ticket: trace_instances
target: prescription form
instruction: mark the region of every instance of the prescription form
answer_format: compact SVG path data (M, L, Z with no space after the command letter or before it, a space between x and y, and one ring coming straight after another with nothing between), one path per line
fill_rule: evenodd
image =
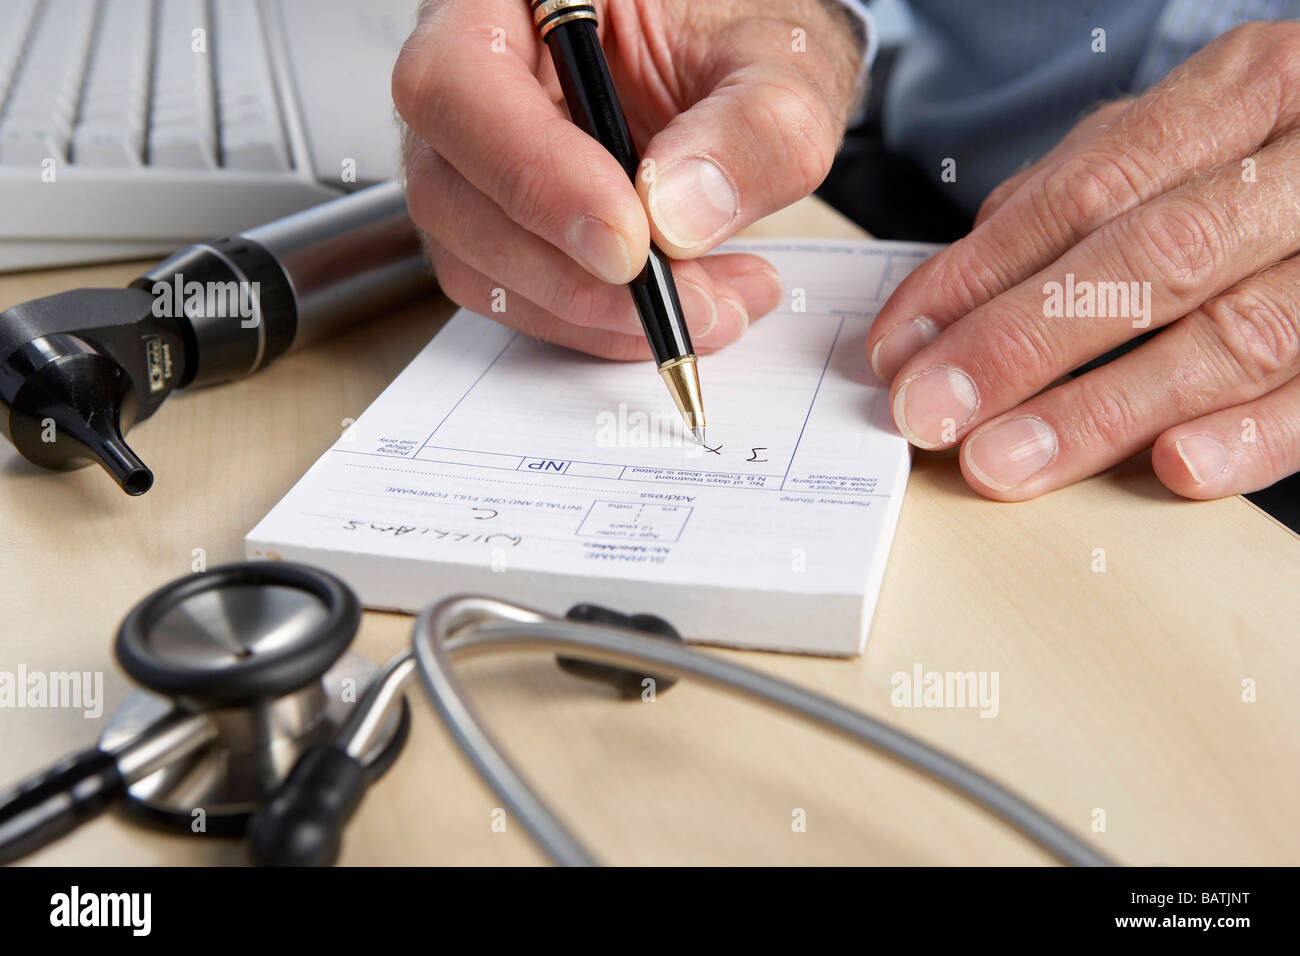
M705 447L691 439L652 364L609 362L543 343L462 309L246 537L248 557L306 561L333 571L354 587L368 607L414 612L455 592L479 592L558 613L581 601L667 617L689 641L828 655L862 652L905 488L910 456L889 415L887 390L875 383L863 347L870 321L898 282L939 247L912 243L786 240L729 242L723 250L761 254L777 267L786 289L779 309L754 322L740 342L698 361L709 426Z

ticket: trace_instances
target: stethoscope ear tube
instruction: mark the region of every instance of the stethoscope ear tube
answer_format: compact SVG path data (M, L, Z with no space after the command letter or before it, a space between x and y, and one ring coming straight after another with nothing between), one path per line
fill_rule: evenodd
M95 747L67 757L54 766L36 774L0 795L0 864L8 864L58 839L99 814L123 795L126 788L113 756Z
M400 722L392 740L379 757L367 762L362 755L373 751L374 736L366 738L364 747L353 750L346 723L333 739L304 751L272 798L250 819L247 833L252 863L261 866L333 866L340 854L344 832L370 785L383 775L401 750L410 731L410 710L398 686L394 697L381 697L375 690L384 680L383 672L374 679L356 708L359 714L372 714L376 719L375 733L381 730L379 723L392 706L400 707ZM409 660L409 653L402 653L397 660Z
M129 738L109 748L98 746L70 756L48 769L38 773L0 795L0 864L12 862L58 839L99 814L125 795L128 787L159 769L205 749L217 735L217 725L205 716L173 709Z
M332 743L325 743L306 751L299 759L273 799L251 819L248 832L252 860L256 865L289 866L330 866L336 862L341 848L343 830L363 798L367 785L367 770L363 763Z

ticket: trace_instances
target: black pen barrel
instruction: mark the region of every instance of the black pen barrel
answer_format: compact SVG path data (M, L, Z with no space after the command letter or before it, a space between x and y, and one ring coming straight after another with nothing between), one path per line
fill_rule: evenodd
M693 348L682 311L669 260L652 242L646 268L628 285L657 365L693 354Z
M639 161L599 40L595 22L587 18L558 25L546 34L545 41L550 49L572 121L606 148L623 167L630 180L635 178Z
M590 19L575 19L551 28L545 35L572 120L576 125L602 145L620 164L633 182L638 172L639 160L599 41L595 22ZM659 365L694 353L667 257L652 242L646 266L629 286L648 341Z

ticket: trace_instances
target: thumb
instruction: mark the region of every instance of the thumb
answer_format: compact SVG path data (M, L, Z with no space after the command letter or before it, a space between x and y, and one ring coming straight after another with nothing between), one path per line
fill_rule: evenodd
M683 259L702 255L743 227L810 194L825 178L841 141L860 62L860 52L849 30L831 19L820 25L820 42L792 21L776 19L743 19L727 27L710 46L723 56L709 68L715 80L705 86L711 92L676 117L648 142L636 186L648 213L653 240L670 256Z

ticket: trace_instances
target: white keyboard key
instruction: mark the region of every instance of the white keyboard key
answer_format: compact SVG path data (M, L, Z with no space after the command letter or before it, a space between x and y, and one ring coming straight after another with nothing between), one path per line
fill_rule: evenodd
M0 162L17 164L38 163L47 158L66 159L70 137L87 61L96 6L87 0L48 0L41 5L9 95L4 117L0 122Z
M48 158L62 158L65 153L66 135L56 130L49 120L25 120L21 118L0 123L0 154L6 164L39 164Z
M289 168L288 158L284 143L278 132L266 125L243 128L224 128L222 146L224 165L229 168L255 170L285 170Z
M36 5L36 0L15 0L8 4L4 12L5 20L3 30L0 30L0 104L5 101L20 61L20 57Z
M210 129L195 123L187 125L181 124L153 128L150 137L150 164L157 167L196 168L208 168L217 166L215 146Z
M80 107L78 125L72 136L72 161L78 165L139 166L144 155L148 87L153 28L152 4L147 0L103 0L93 51Z
M258 10L252 0L223 0L214 10L217 99L220 117L219 130L223 165L229 168L248 170L285 171L291 166Z
M163 167L204 168L217 166L214 96L212 82L211 25L208 18L208 5L200 0L168 0L159 7L154 64L148 158L149 165ZM209 39L206 50L194 50L195 30L202 30Z
M132 128L124 123L82 121L75 130L72 142L72 153L75 163L81 166L116 166L120 167L139 166L142 162L142 130Z

